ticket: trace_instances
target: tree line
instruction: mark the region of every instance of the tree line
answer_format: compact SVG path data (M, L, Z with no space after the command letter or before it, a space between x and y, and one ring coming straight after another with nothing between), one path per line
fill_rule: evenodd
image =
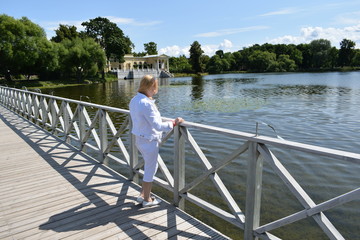
M98 17L82 23L86 30L78 32L76 26L60 25L55 31L56 35L48 41L45 31L39 26L23 16L20 20L4 14L0 17L0 78L5 78L10 81L20 76L26 76L28 80L33 74L43 79L73 78L80 81L85 78L100 77L104 78L104 70L108 59L115 59L120 62L124 62L124 55L132 53L136 56L152 55L158 54L156 42L144 43L145 52L135 53L131 51L136 47L117 25L106 18ZM190 57L182 56L169 58L170 72L177 73L219 73L235 71L260 72L278 72L324 70L338 69L345 66L360 67L360 50L355 48L355 42L344 38L340 43L340 48L333 47L328 39L318 39L306 44L257 44L235 52L224 52L220 49L211 57L204 54L199 41L194 41L191 45L189 52Z
M81 81L85 76L86 78L97 77L101 73L103 78L107 59L114 58L122 62L125 54L131 53L134 46L129 37L124 35L123 31L114 23L105 18L98 17L82 23L85 28L84 31L78 32L76 26L60 25L55 31L56 35L48 41L44 30L38 25L32 22L27 18L15 19L4 14L0 16L0 75L10 81L14 78L21 78L17 76L25 76L29 79L31 75L36 75L43 79L74 78Z
M355 42L344 38L340 43L339 49L331 45L330 41L325 39L312 40L309 44L303 43L298 45L292 44L272 44L266 43L262 45L256 44L250 47L246 47L241 50L234 52L227 52L225 53L221 50L216 51L215 55L211 57L204 55L199 42L195 40L192 44L189 51L191 57L187 58L184 55L170 58L170 71L182 73L201 73L205 72L212 73L220 73L234 71L259 72L282 72L305 71L332 70L341 68L346 66L353 67L360 67L360 50L355 48Z

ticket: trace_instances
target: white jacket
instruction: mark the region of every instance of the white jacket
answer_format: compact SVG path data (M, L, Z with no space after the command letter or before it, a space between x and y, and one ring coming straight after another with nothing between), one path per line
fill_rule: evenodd
M142 137L151 141L161 141L162 136L162 132L170 131L173 127L173 122L164 122L162 121L160 113L157 108L155 104L155 100L151 100L145 95L141 93L137 93L137 95L132 98L129 105L131 118L133 123L132 130L132 134Z

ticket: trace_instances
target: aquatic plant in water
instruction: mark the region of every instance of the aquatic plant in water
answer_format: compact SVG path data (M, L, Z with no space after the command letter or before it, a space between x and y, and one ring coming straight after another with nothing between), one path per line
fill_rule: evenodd
M188 101L182 103L176 106L176 110L193 111L221 112L231 113L238 112L244 110L254 110L260 108L266 104L266 100L257 98L248 98L242 97L244 98L207 98L195 100L190 102Z

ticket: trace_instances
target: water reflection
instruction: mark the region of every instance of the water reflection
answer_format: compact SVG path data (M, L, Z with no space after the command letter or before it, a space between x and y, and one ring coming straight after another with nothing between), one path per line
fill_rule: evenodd
M191 82L192 86L192 90L191 94L192 100L198 100L203 98L204 88L204 80L202 76L195 76L197 77L193 77Z
M322 94L326 94L331 88L321 85L299 85L287 86L283 85L278 87L276 94L280 94L299 95L305 95Z

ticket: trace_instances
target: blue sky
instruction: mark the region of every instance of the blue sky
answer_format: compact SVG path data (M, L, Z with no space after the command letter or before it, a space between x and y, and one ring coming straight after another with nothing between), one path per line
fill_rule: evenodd
M40 0L18 0L14 1L0 0L0 14L6 14L18 19L24 16L44 28L49 39L55 34L54 30L58 28L60 24L75 25L79 30L83 30L81 23L100 16L105 17L119 26L135 45L135 52L144 51L143 43L156 42L159 53L163 53L171 56L188 55L190 46L194 41L198 41L207 55L212 56L218 49L233 52L255 44L271 43L276 44L280 43L291 44L308 43L315 39L325 38L331 41L332 45L338 48L341 40L346 38L356 42L356 48L360 48L360 0L328 0L276 1L262 0L252 1L230 0L192 0L170 1L161 0L145 1L141 0L133 1L110 0L106 1L82 0L62 0L58 1Z

